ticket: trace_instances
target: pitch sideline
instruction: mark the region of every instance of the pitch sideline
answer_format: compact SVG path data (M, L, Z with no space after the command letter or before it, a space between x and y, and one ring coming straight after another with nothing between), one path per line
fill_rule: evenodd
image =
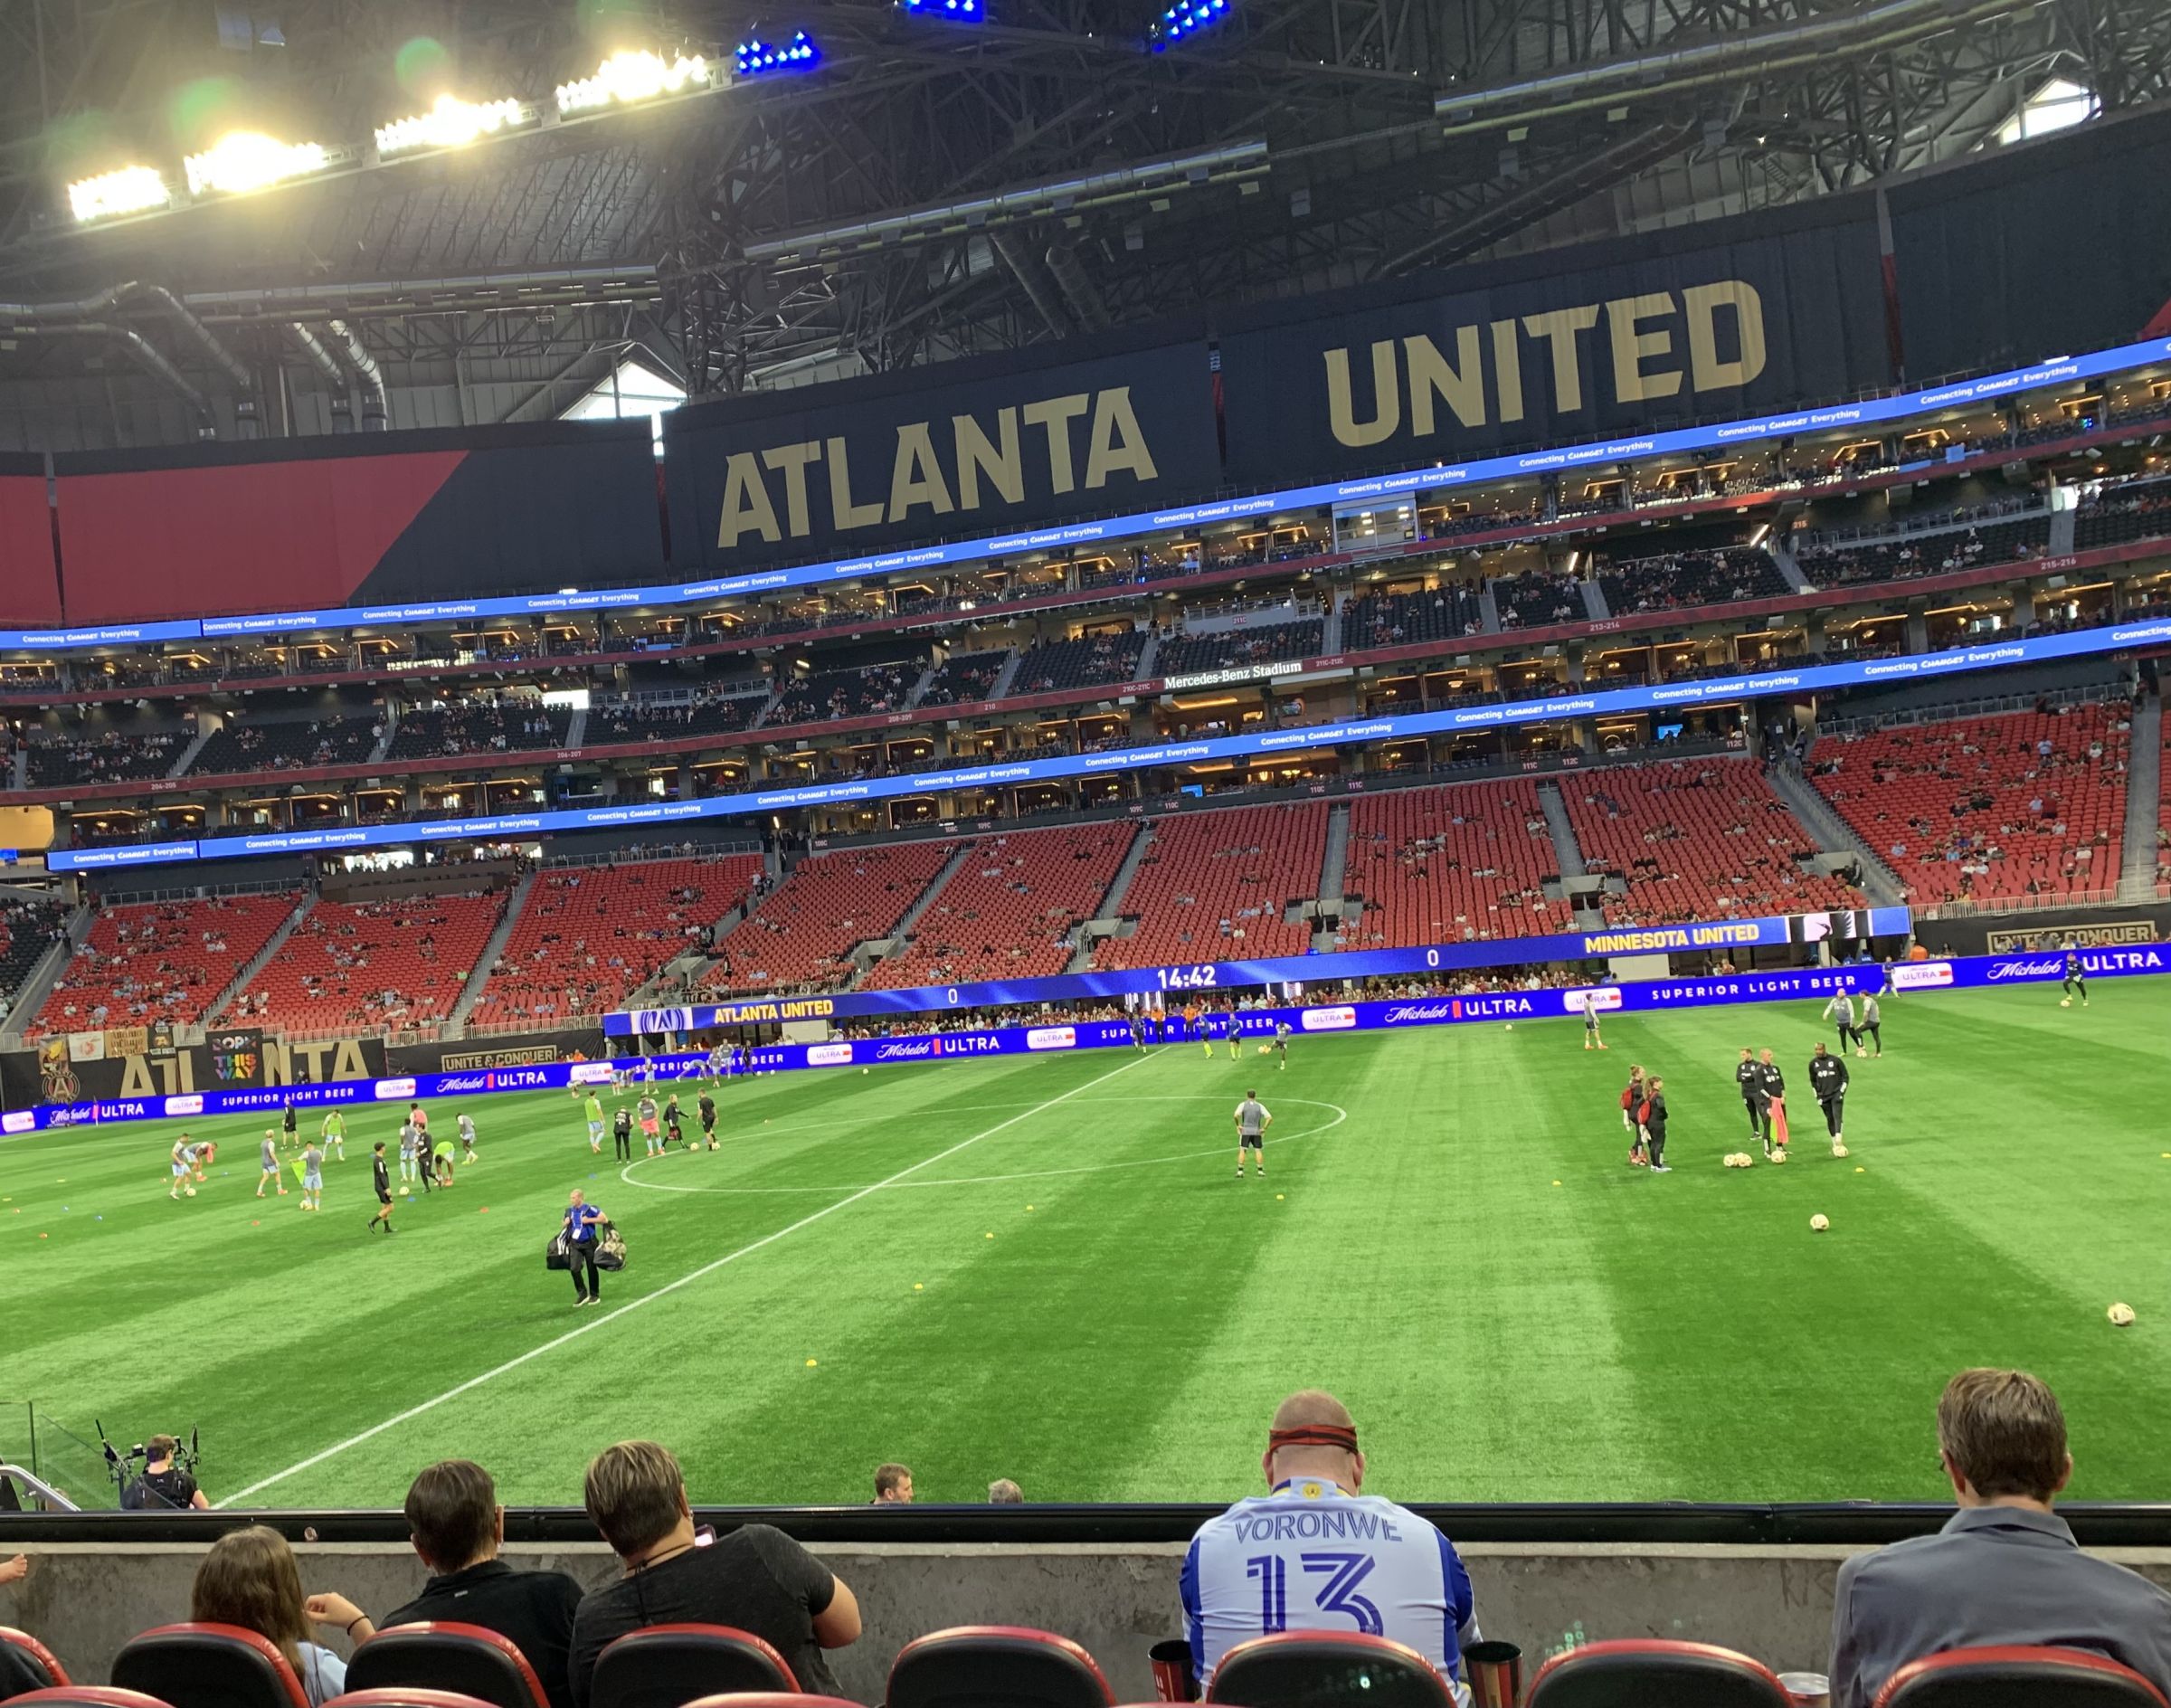
M572 1329L500 1364L214 1503L223 1510L341 1455L566 1345L639 1309L686 1287L726 1267L1014 1125L1162 1054L1165 1045L1145 1056L1134 1055L1121 1066L1019 1113L729 1253Z

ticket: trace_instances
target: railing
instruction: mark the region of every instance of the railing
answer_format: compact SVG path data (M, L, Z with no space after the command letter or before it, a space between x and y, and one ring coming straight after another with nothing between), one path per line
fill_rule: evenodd
M1819 721L1817 735L1854 736L1896 727L1911 727L1967 717L2003 715L2031 710L2045 702L2054 707L2105 703L2128 697L2124 685L2117 681L2068 686L2034 694L2017 694L1948 701L1850 718Z
M2056 894L2024 895L2008 897L1958 898L1914 909L1917 919L1938 921L2011 914L2015 915L2111 905L2119 901L2119 889L2112 888Z

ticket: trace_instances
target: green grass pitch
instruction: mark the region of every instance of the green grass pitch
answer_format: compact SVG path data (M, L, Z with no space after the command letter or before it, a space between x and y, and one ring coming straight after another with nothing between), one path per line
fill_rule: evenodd
M1967 1363L2017 1363L2051 1380L2069 1409L2081 1498L2164 1498L2162 1419L2171 1407L2171 1278L2162 1231L2171 1164L2171 982L2107 982L2085 1012L2044 989L1887 999L1884 1058L1853 1063L1847 1161L1832 1160L1802 1069L1823 1028L1812 1003L1611 1020L1607 1054L1585 1053L1572 1021L1293 1039L1289 1068L1196 1048L768 1077L725 1088L723 1150L620 1167L589 1155L579 1108L564 1092L475 1099L481 1161L446 1194L402 1201L394 1239L367 1235L369 1141L393 1135L394 1109L356 1111L320 1216L254 1195L261 1117L192 1124L223 1151L197 1199L169 1202L165 1156L175 1124L127 1125L0 1143L0 1251L6 1277L5 1400L37 1401L44 1460L82 1492L101 1495L94 1466L57 1433L102 1418L118 1441L199 1424L210 1494L250 1504L396 1505L416 1467L443 1455L480 1458L513 1502L577 1504L585 1459L611 1439L649 1435L678 1450L697 1501L863 1502L877 1461L909 1462L923 1500L976 1501L1002 1475L1038 1499L1227 1498L1253 1488L1268 1409L1294 1386L1332 1387L1358 1415L1378 1492L1406 1499L1819 1499L1938 1495L1931 1409L1948 1374ZM586 1313L542 1257L569 1188L579 1185L622 1225L631 1260ZM1775 1047L1793 1088L1795 1157L1785 1168L1722 1169L1746 1133L1730 1072L1740 1044ZM1673 1117L1667 1178L1627 1168L1616 1096L1632 1060L1665 1073ZM1274 1113L1267 1179L1233 1179L1232 1105L1255 1083ZM21 1404L0 1412L0 1453L28 1452ZM2131 1330L2106 1323L2113 1299L2138 1311Z

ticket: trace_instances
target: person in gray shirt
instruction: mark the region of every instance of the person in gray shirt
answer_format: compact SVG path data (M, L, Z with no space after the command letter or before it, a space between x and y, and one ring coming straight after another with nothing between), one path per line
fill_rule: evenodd
M2052 1502L2072 1474L2064 1421L2056 1398L2040 1379L2018 1370L1970 1369L1955 1375L1938 1404L1938 1430L1942 1465L1960 1508L1936 1535L1914 1538L1845 1561L1837 1576L1830 1678L1832 1708L1869 1708L1891 1675L1909 1662L1950 1649L1986 1645L2040 1645L2080 1648L2121 1662L2171 1694L2171 1596L2135 1572L2081 1552Z

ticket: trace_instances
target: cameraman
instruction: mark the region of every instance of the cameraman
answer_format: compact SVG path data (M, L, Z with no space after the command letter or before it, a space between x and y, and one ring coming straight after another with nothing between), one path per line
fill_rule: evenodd
M123 1511L147 1512L190 1509L209 1510L210 1504L190 1473L175 1466L174 1459L179 1445L175 1438L166 1435L153 1435L144 1446L147 1462L144 1471L126 1485L120 1497Z

